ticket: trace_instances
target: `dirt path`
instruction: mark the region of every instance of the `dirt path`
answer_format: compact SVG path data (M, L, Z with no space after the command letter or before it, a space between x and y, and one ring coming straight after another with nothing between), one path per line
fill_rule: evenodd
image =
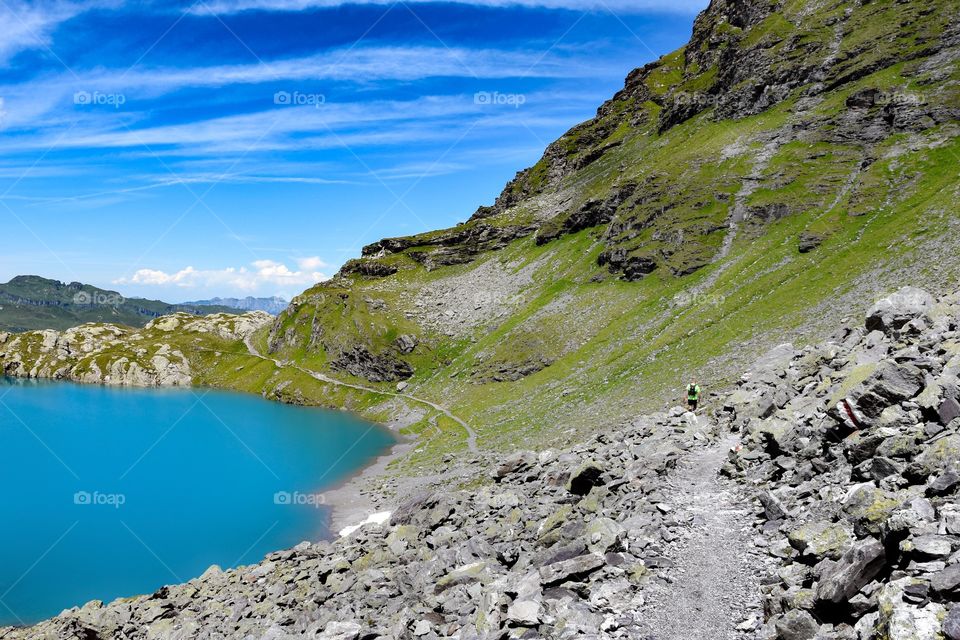
M666 554L676 565L669 573L671 583L659 581L645 590L647 601L642 610L643 640L739 640L754 637L754 630L762 616L759 594L759 579L763 569L763 560L751 542L752 509L717 473L734 441L728 440L689 457L669 482L673 496L671 500L679 518L692 518L687 537L670 543Z
M251 335L246 338L244 342L252 356L272 362L279 368L293 368L310 376L319 381L329 384L385 396L402 398L428 406L441 413L461 426L467 434L467 445L469 452L476 454L480 452L477 443L477 434L467 423L455 415L447 408L439 404L413 395L400 392L390 392L362 385L344 382L298 365L263 355L253 344Z

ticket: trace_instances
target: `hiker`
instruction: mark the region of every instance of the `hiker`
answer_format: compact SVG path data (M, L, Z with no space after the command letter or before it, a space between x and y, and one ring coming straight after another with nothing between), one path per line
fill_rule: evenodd
M695 413L697 409L699 402L701 391L700 387L694 379L687 387L687 402L690 411Z

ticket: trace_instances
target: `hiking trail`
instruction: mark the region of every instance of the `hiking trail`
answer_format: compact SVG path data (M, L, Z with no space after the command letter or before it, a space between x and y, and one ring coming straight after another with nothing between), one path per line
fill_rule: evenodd
M479 454L479 449L477 443L477 435L473 428L442 405L407 393L386 391L372 387L337 380L326 375L301 366L264 355L252 343L252 335L243 340L251 356L271 362L280 368L292 368L308 375L319 381L333 385L386 396L402 398L428 406L441 413L461 426L467 434L467 448L473 454Z
M669 581L656 581L643 591L647 599L640 613L643 640L743 640L754 637L755 629L763 618L759 587L763 566L761 554L752 543L753 510L731 483L717 475L727 452L736 442L735 438L722 440L708 449L695 452L680 462L676 471L666 482L677 519L690 518L687 537L670 542L664 554L675 566L669 571Z

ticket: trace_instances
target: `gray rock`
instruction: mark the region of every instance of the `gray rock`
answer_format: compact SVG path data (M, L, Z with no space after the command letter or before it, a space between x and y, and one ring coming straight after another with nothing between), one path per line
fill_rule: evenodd
M604 559L594 554L588 554L575 558L559 562L540 568L541 583L545 586L552 586L573 579L588 575L605 565Z
M871 331L878 330L890 334L900 329L910 321L926 315L935 302L932 295L921 289L913 287L904 287L892 295L876 303L868 312L866 322L866 328Z
M583 464L572 472L566 486L568 491L576 495L585 496L596 486L601 486L605 483L602 478L603 474L603 467L597 461L590 461Z
M775 623L776 632L778 640L811 640L816 636L820 626L809 612L801 610L792 610Z
M324 640L355 640L359 637L361 629L360 625L356 622L352 621L332 621L326 625L323 631L318 637Z
M934 558L938 558L945 557L950 555L952 546L950 538L944 536L934 535L924 535L907 542L912 542L913 551L923 556Z
M395 343L399 351L404 354L412 353L416 348L419 343L417 337L410 335L404 334L397 337Z
M948 470L941 474L930 480L926 490L928 495L937 496L942 496L950 494L960 486L960 475L952 470Z
M955 606L951 609L943 623L943 632L948 640L960 640L960 605L953 605Z
M857 543L837 561L826 560L821 563L820 582L817 591L817 600L837 604L846 602L875 577L883 568L886 561L886 554L882 545L875 539L869 538Z
M781 520L785 518L789 515L788 511L778 498L768 491L763 491L757 496L763 507L767 520Z
M938 409L937 414L940 424L944 425L948 425L954 420L960 417L960 403L954 397L947 397L941 404Z
M511 455L490 474L493 478L499 480L513 474L522 472L531 468L537 464L538 459L536 453L529 451L523 451Z
M935 574L931 578L930 585L933 590L942 594L960 591L960 564L954 564L947 567L943 570Z
M521 626L530 627L537 626L540 622L540 603L532 600L517 600L508 607L507 614L507 621L513 624Z

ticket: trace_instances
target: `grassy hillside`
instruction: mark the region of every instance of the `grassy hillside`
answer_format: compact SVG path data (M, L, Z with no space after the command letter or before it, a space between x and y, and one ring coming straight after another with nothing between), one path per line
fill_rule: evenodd
M217 345L215 358L199 348L189 352L195 382L259 392L282 400L349 408L379 420L398 420L423 438L409 465L427 465L466 447L465 429L439 412L409 400L325 383L305 370L388 393L405 383L406 392L444 405L475 428L482 448L502 449L554 442L631 418L646 409L675 401L694 375L708 391L729 384L746 363L770 346L788 340L804 343L830 334L883 294L906 284L948 289L957 278L960 141L960 0L844 2L714 0L696 22L689 45L629 74L623 90L599 109L596 118L571 130L547 149L542 160L513 179L496 202L457 227L373 243L332 280L307 290L252 340L263 354L300 366L281 368L249 355L245 344Z
M226 306L177 305L160 301L135 298L125 298L117 292L78 283L65 283L37 276L18 276L0 286L0 331L18 332L41 329L65 329L89 322L109 322L135 327L142 327L155 318L178 312L184 312L199 315L238 311Z
M365 379L386 389L408 376L413 392L445 402L480 431L482 446L508 447L519 438L557 438L555 428L596 429L677 397L691 375L715 389L766 346L789 339L803 342L830 333L883 292L909 282L935 289L955 279L960 103L957 2L905 3L886 1L862 5L850 2L716 2L698 19L690 45L630 74L623 91L599 109L597 118L575 128L549 147L540 163L518 175L496 202L455 228L374 243L332 281L305 291L259 340L269 352L345 379Z

